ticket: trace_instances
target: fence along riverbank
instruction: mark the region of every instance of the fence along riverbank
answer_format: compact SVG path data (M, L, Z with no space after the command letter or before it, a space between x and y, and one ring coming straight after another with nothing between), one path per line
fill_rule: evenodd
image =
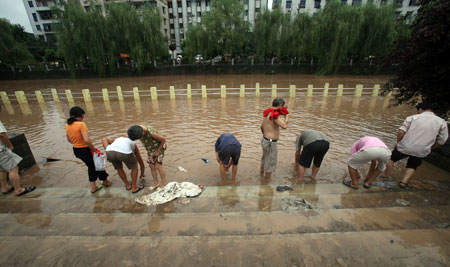
M82 99L86 102L90 102L94 99L101 98L105 101L112 99L116 99L122 101L126 98L133 98L136 102L144 98L151 98L151 100L156 100L160 97L168 97L171 99L184 96L190 98L197 96L204 98L220 95L221 98L225 98L229 95L238 95L241 97L251 96L260 97L262 93L270 94L273 98L280 96L296 97L297 93L308 96L319 95L326 97L333 95L338 97L346 95L353 95L356 99L364 95L379 96L380 92L380 85L376 84L373 88L364 88L363 85L358 85L354 88L346 88L343 84L339 84L337 88L330 88L329 83L325 83L323 88L314 87L311 83L305 88L299 88L292 84L289 88L278 88L275 83L270 87L260 87L260 83L256 83L254 88L246 88L243 84L238 88L227 88L224 84L219 88L208 88L204 85L199 88L192 88L190 84L187 84L186 88L176 88L172 85L167 89L157 89L157 87L150 87L150 89L140 89L136 87L129 91L122 91L121 86L116 86L116 90L111 90L104 88L100 91L90 91L90 89L82 89L81 92L73 92L69 89L60 89L52 88L45 91L37 90L33 93L26 93L23 91L16 91L12 94L9 94L5 91L0 91L0 96L2 100L3 104L7 105L16 102L20 104L28 104L28 101L36 101L40 103L52 102L60 103L63 99L69 103L74 103L76 99ZM391 98L392 91L385 96Z

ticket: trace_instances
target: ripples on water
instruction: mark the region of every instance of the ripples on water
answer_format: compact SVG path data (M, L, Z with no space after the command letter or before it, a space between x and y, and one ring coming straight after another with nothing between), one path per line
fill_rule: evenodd
M120 101L111 101L108 105L97 99L87 106L82 100L76 99L76 104L86 109L85 121L95 146L100 147L101 138L126 136L126 131L129 126L135 124L147 124L157 129L159 133L167 138L168 149L164 160L168 181L190 181L207 185L220 184L220 178L214 152L214 143L220 134L226 132L233 133L243 145L237 180L242 184L260 184L259 169L261 150L260 144L261 136L260 127L263 110L271 105L271 96L238 98L230 96L226 99L214 98L202 99L196 96L191 100L181 96L175 100L161 98L155 102L146 97L137 103L132 100ZM296 137L301 131L311 129L320 130L330 137L331 147L325 158L317 178L317 183L336 183L346 176L346 163L352 143L366 135L377 136L392 148L395 142L397 130L406 116L414 114L415 110L405 106L386 108L383 97L363 97L359 100L348 97L337 98L333 96L328 98L297 96L294 100L284 96L291 114L288 129L281 132L277 170L272 176L271 184L281 184L290 183L296 174L294 160ZM69 107L67 103L56 104L51 102L41 106L33 101L30 105L31 114L24 115L20 106L16 104L12 105L14 115L3 108L0 118L10 132L24 132L39 164L23 175L24 180L43 186L79 186L87 184L87 168L73 156L71 145L67 142L65 132L65 120L68 116ZM445 175L449 174L426 163L421 168L421 175ZM123 185L110 163L107 168L116 186ZM63 160L45 164L45 158L50 155ZM151 180L149 167L146 168L147 181ZM179 172L177 166L183 166L188 172ZM209 158L210 164L205 164L200 158ZM139 148L144 151L142 144L138 142ZM368 167L363 170L364 175Z

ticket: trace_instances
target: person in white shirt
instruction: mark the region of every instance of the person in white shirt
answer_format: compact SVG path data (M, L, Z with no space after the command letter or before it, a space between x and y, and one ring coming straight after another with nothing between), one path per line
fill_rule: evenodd
M409 187L409 181L417 168L425 157L430 154L432 149L436 148L445 143L449 137L447 124L445 120L435 115L432 110L432 105L429 101L424 101L417 105L418 114L407 117L399 129L397 136L397 143L394 148L389 162L383 176L387 177L394 166L394 163L404 158L408 158L405 173L401 182L399 182L399 187L404 188Z
M145 185L137 185L138 168L137 163L139 163L141 170L141 178L145 177L145 166L141 156L139 150L134 141L126 137L120 137L116 139L108 138L102 138L102 144L106 150L106 154L107 158L113 165L117 172L119 176L125 184L127 190L132 190L132 193L136 193L143 189ZM132 181L130 185L126 175L123 169L123 162L131 172L131 177Z

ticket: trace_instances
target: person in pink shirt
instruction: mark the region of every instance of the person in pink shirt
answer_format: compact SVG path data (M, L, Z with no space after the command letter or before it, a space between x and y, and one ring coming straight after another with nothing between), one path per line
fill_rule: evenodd
M344 180L343 184L353 189L358 189L358 181L360 180L360 176L357 170L369 162L371 162L370 168L365 178L363 186L364 188L369 189L373 181L386 169L386 165L391 155L389 148L378 138L370 136L365 136L353 144L351 151L351 156L348 160L348 168L351 179L351 181Z

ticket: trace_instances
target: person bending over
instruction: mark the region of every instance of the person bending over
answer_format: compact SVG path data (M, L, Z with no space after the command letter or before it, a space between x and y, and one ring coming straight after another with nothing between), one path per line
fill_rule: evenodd
M142 143L147 151L148 157L147 161L150 167L153 179L153 186L149 189L153 190L159 187L163 187L167 184L166 179L166 175L165 171L163 167L163 163L164 153L166 149L166 140L163 136L159 135L157 131L150 126L140 125L132 125L128 130L128 136L132 141L139 139ZM158 182L158 172L161 178L161 183Z
M360 176L357 170L369 162L371 163L368 173L364 181L363 188L369 189L372 183L385 169L388 161L391 155L389 148L378 138L369 136L365 136L353 144L351 151L351 156L348 160L348 168L351 179L351 181L343 181L343 184L353 189L358 189L358 181L360 180Z
M107 138L103 138L102 141L103 147L105 148L108 161L112 163L119 176L125 184L126 190L130 190L134 193L136 193L144 188L144 185L137 185L138 168L137 163L139 163L141 170L141 178L145 177L145 166L141 156L139 150L134 141L128 138L124 137L120 137L116 139ZM131 172L131 183L128 181L127 176L123 169L123 162Z
M219 164L220 173L222 180L226 180L226 173L232 165L232 180L236 180L235 179L237 172L237 167L239 160L241 152L241 145L234 135L230 133L224 133L218 138L215 144L215 149L216 159Z
M298 165L298 182L301 182L303 179L305 168L309 168L313 160L312 172L311 179L314 180L318 172L323 159L329 148L329 140L327 136L320 131L309 130L303 132L297 137L296 142L296 146L295 161ZM301 151L302 145L303 147L303 151Z

